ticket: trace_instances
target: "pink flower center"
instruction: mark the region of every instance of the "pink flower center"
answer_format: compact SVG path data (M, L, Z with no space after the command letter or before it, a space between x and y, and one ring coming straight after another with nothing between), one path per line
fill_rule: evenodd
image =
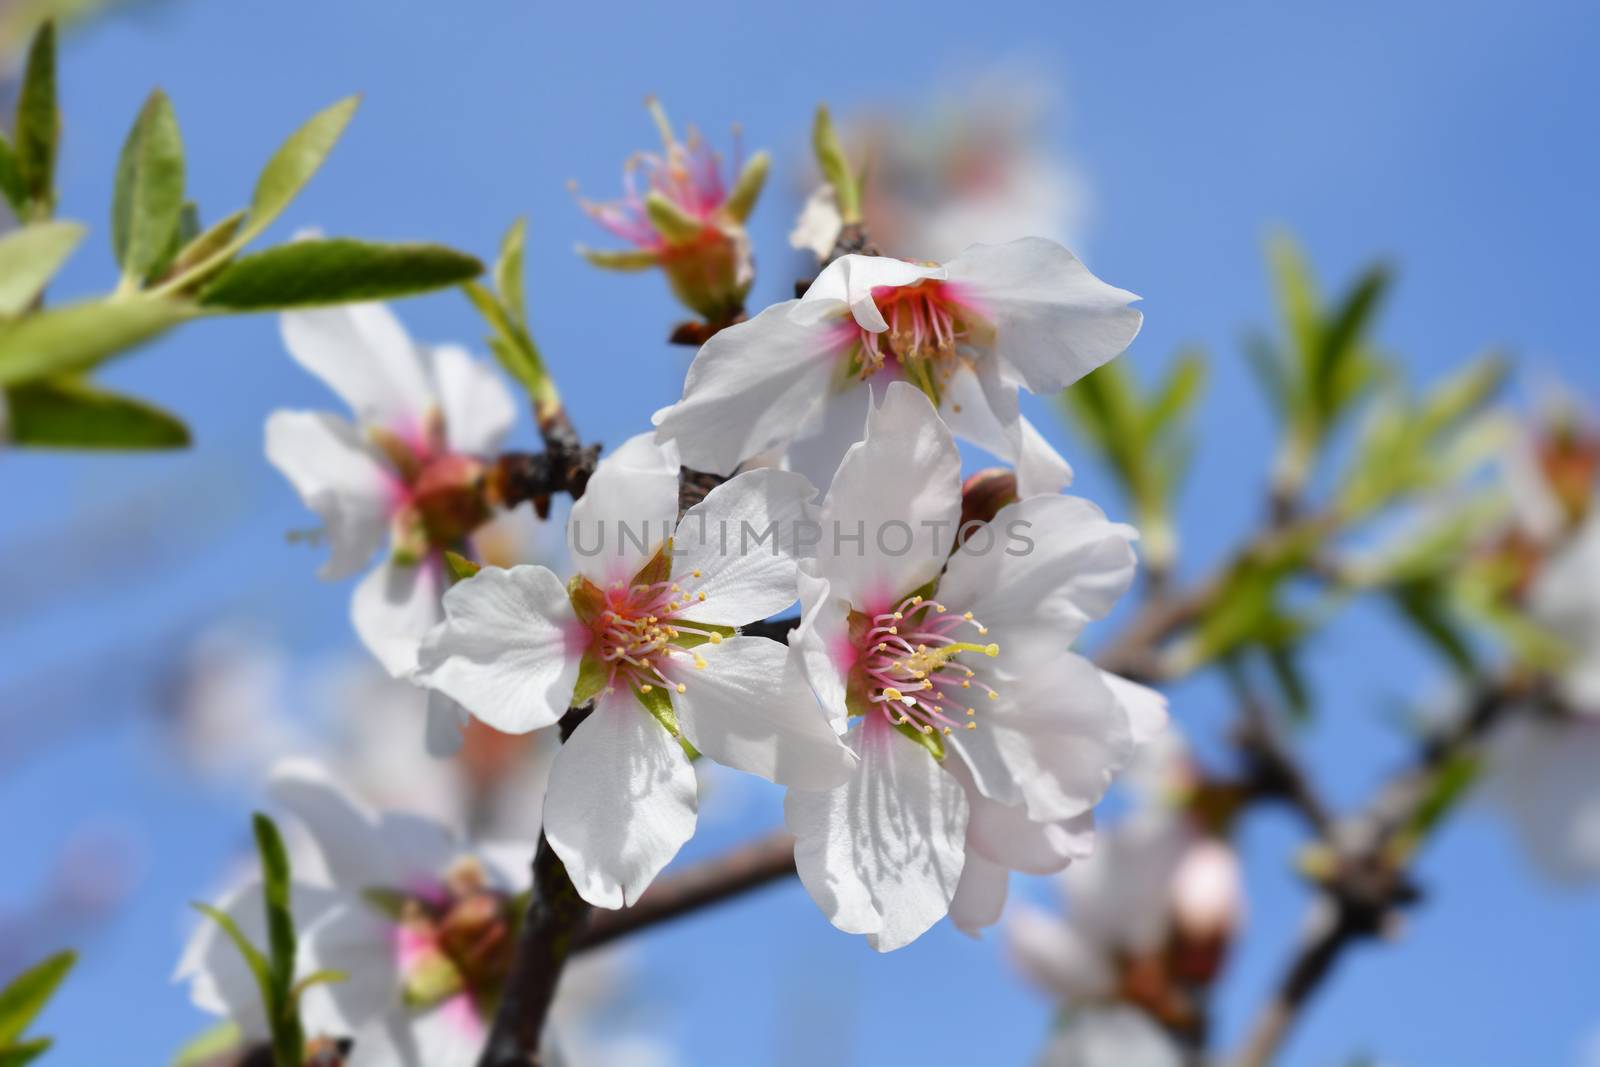
M951 733L957 725L976 729L974 696L978 691L995 700L999 693L980 680L972 669L958 661L962 655L998 656L1000 649L996 643L979 644L958 639L963 629L975 630L977 636L986 636L988 631L970 612L956 614L939 602L913 595L890 611L855 618L856 650L855 679L870 709L876 711L893 725L912 725L924 734Z
M694 648L701 643L721 644L724 635L715 627L685 620L680 613L706 600L705 592L689 593L679 581L664 580L627 585L619 582L606 591L591 624L595 636L591 648L606 672L605 691L612 692L620 682L647 694L660 685L682 694L688 687L682 679L692 671L706 668L706 661ZM693 570L689 579L702 578L700 570Z
M848 353L850 374L867 379L887 370L922 389L937 406L948 382L960 366L959 347L974 341L974 333L983 320L975 301L958 283L928 279L905 286L874 286L872 298L888 326L884 332L869 332L849 316L841 321L840 344Z

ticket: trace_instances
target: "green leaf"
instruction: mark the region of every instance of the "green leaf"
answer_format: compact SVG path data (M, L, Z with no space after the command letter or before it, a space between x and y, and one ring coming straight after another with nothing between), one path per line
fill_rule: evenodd
M1153 437L1174 422L1182 419L1198 399L1205 383L1207 368L1205 356L1198 351L1188 351L1181 354L1173 361L1159 390L1149 402L1143 414L1142 425L1145 435Z
M11 386L35 379L74 374L96 365L112 355L142 344L198 313L189 305L175 301L141 297L116 300L91 300L55 308L20 319L0 332L0 386Z
M291 873L287 853L276 825L268 816L257 812L253 819L253 827L262 867L263 891L270 952L270 972L273 982L273 1003L280 1006L287 1002L294 975L297 946L291 910Z
M447 570L452 582L464 580L475 575L482 569L482 565L454 551L446 550L444 556Z
M0 993L0 1049L15 1044L46 1005L75 963L76 953L66 951L54 955L28 969L11 981Z
M1333 316L1320 331L1311 369L1310 383L1311 395L1324 421L1336 417L1361 388L1367 375L1363 373L1363 337L1369 328L1390 282L1390 273L1381 263L1364 272Z
M164 273L168 277L183 276L195 267L212 259L225 250L235 239L245 219L245 212L241 210L226 217L194 237L178 251L170 266Z
M195 901L192 906L219 926L238 951L255 979L265 1005L272 1005L273 981L269 961L248 939L230 915L208 904Z
M112 211L112 244L125 279L141 284L165 258L174 243L184 204L185 165L182 140L171 102L159 88L148 97L126 139L118 165Z
M241 246L266 229L298 194L323 163L343 133L360 101L353 95L338 102L314 116L298 129L281 145L260 174L249 207L249 223L238 237Z
M53 186L60 127L56 82L56 33L53 21L46 21L40 27L32 41L19 95L15 128L18 170L25 193L32 206L33 218L47 218L53 208Z
M6 391L10 412L12 442L21 446L85 449L141 450L183 448L190 444L190 434L183 422L169 413L137 399L102 390L79 380L69 378L29 382Z
M0 1049L0 1067L25 1067L40 1057L54 1045L51 1038L41 1038L27 1042Z
M1286 333L1303 369L1309 372L1315 358L1322 332L1320 304L1315 283L1304 255L1298 244L1288 234L1278 234L1269 240L1268 255L1279 307Z
M186 1042L179 1050L172 1062L171 1067L196 1067L215 1062L224 1054L238 1047L242 1039L240 1028L231 1021L224 1021L210 1027Z
M32 304L82 239L87 229L79 223L50 221L32 224L0 237L0 318L20 314Z
M474 257L436 244L377 244L348 239L322 239L297 241L242 258L225 269L201 291L199 301L204 306L232 311L257 311L317 306L400 297L462 283L482 273L482 264Z
M504 235L494 269L494 282L501 306L511 321L525 332L528 328L525 311L524 274L524 252L526 236L526 220L518 218Z
M24 213L28 199L20 168L20 163L15 149L3 130L0 130L0 196L16 215L20 216Z
M290 1002L298 1002L299 998L309 989L319 984L328 985L341 983L348 980L348 974L339 970L327 968L313 972L293 984L290 990Z

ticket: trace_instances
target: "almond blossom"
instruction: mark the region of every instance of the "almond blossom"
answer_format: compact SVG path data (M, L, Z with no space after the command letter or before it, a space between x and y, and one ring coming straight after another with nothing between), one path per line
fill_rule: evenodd
M1140 702L1124 705L1093 666L1065 651L1087 622L1104 615L1133 579L1135 533L1081 499L1040 495L1009 504L955 548L960 505L960 459L953 438L925 396L905 383L892 383L868 415L864 440L850 447L821 508L822 541L801 575L802 618L790 648L835 726L861 762L847 781L828 790L790 788L785 809L801 880L833 924L884 951L909 943L949 911L968 862L1035 871L1057 870L1088 849L1089 813L1141 738L1157 729L1164 712Z
M1057 392L1123 351L1138 332L1143 316L1127 305L1137 297L1098 280L1069 250L1044 238L1027 238L1000 245L975 245L945 265L849 254L829 264L800 298L773 305L751 320L722 330L705 343L689 369L681 401L655 415L660 440L677 442L685 466L721 474L731 473L741 462L774 449L787 450L791 466L823 487L858 434L871 396L893 381L908 381L924 392L957 435L1016 465L1024 495L1058 491L1070 480L1071 470L1018 411L1018 388L1045 394Z
M729 178L724 178L721 159L691 127L686 144L678 140L660 104L652 98L647 102L663 143L661 154L642 152L630 157L624 170L624 196L613 202L579 201L585 212L608 231L634 247L625 251L578 249L591 263L610 270L641 270L660 266L679 300L711 323L722 324L741 314L754 276L749 238L743 226L761 191L770 164L766 152L758 152L742 163L735 157ZM638 176L642 171L644 188L639 187Z
M498 730L520 733L557 723L571 707L594 704L560 749L551 768L544 809L545 833L583 898L605 908L632 904L694 831L697 808L695 775L683 741L717 762L785 784L825 789L848 774L855 759L834 734L783 646L763 638L740 636L735 628L780 612L796 599L794 541L814 490L801 476L780 470L753 470L717 487L678 520L678 460L673 450L641 434L601 462L572 513L567 536L579 572L566 584L545 567L486 568L445 594L446 620L424 644L419 678ZM771 535L758 544L742 544L747 529Z
M275 411L266 422L266 454L320 519L332 552L320 575L329 581L356 574L382 549L386 554L356 587L351 606L352 622L365 645L394 677L407 678L415 669L420 641L442 616L440 600L446 584L443 551L461 548L468 536L491 516L485 488L490 462L515 419L515 401L493 370L456 346L424 347L413 342L385 305L370 304L284 314L282 336L292 357L347 402L355 422L325 412ZM450 737L454 712L438 703L430 707L430 738Z

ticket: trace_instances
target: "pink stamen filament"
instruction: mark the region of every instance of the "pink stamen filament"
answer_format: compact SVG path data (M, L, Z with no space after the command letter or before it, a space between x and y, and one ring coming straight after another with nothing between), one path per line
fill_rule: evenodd
M699 639L715 644L722 640L721 632L680 618L679 613L704 600L705 594L686 591L678 581L663 581L626 588L615 586L606 593L607 606L595 622L599 658L609 666L606 687L609 693L621 683L647 692L658 684L683 693L687 687L678 677L686 660L695 670L705 666L705 660L694 650L678 643L685 638Z
M875 615L862 638L857 665L869 689L868 699L891 725L910 724L925 734L938 729L947 734L963 721L967 729L974 729L975 708L953 699L946 689L972 689L976 674L971 669L953 662L957 655L972 653L992 657L999 654L998 645L961 641L953 633L963 627L973 627L979 636L987 635L987 629L969 613L954 614L938 603L916 595L903 601L893 610ZM992 699L999 694L980 680L976 685Z

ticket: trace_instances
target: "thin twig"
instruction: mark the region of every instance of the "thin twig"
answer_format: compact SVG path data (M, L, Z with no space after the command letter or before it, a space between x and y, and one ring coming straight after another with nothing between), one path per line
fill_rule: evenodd
M654 925L665 922L758 888L795 873L794 837L786 831L778 831L726 854L657 881L631 908L593 913L586 927L579 933L573 950L580 953Z

